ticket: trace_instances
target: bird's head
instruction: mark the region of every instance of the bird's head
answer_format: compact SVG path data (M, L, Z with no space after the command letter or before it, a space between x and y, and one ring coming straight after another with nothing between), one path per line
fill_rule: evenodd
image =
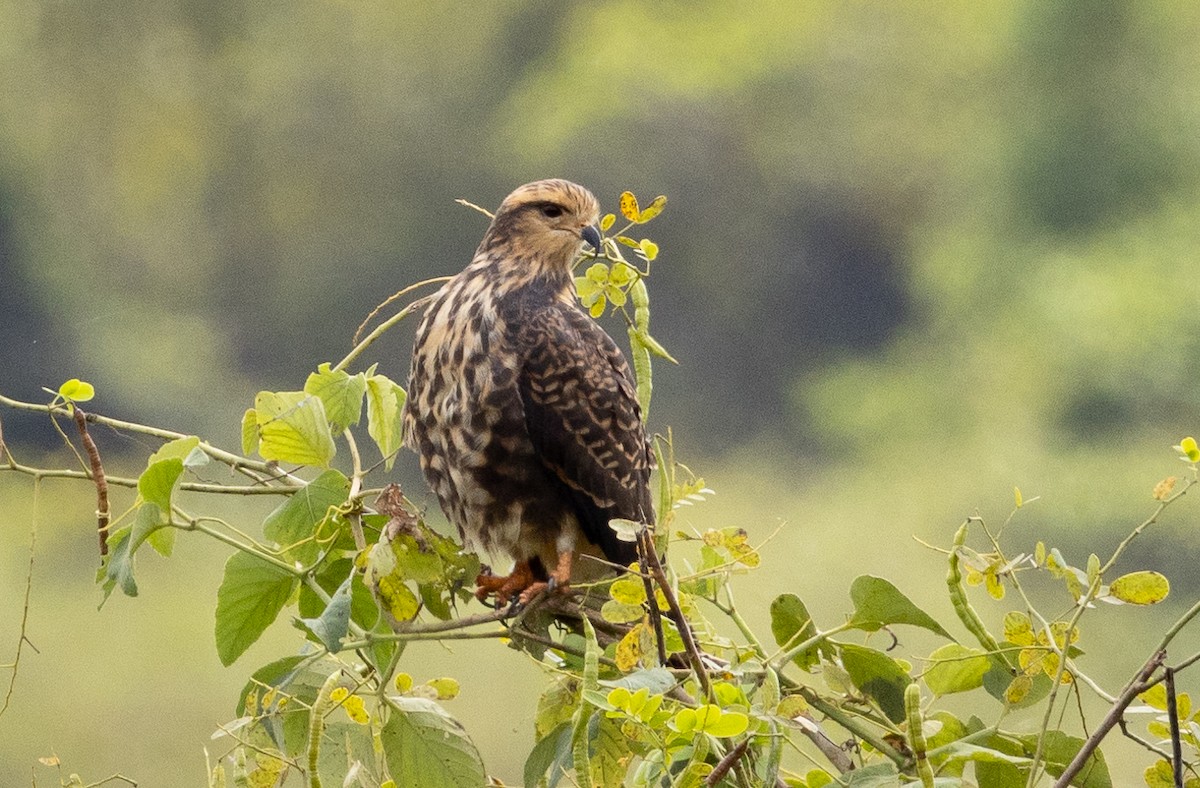
M532 182L517 188L502 202L480 247L481 252L503 251L500 256L511 264L520 266L525 274L569 274L570 268L585 241L594 248L599 248L600 235L595 225L599 217L599 203L589 190L560 178Z

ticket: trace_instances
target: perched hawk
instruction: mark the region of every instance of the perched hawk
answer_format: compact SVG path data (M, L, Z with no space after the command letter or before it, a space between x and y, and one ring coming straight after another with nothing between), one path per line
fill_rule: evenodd
M652 459L630 369L614 341L576 304L572 267L585 241L598 248L598 202L587 189L563 180L542 180L519 187L503 201L470 264L441 289L425 313L416 334L404 420L406 443L418 453L423 474L469 549L510 557L516 564L508 577L479 576L476 595L481 599L494 592L501 605L517 594L524 604L546 588L565 587L572 578L577 556L583 552L624 566L636 559L635 544L618 540L608 523L615 517L649 524L653 517L649 487Z

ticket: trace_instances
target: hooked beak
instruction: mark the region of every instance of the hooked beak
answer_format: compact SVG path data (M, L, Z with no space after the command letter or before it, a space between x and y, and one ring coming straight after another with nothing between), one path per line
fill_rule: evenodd
M595 226L589 225L582 228L580 232L582 239L592 246L597 253L602 251L602 247L601 236L598 229Z

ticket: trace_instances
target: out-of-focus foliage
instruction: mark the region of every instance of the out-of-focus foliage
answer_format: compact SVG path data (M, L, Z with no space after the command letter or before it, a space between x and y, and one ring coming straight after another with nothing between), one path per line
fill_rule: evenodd
M0 263L4 268L5 383L67 370L86 375L136 413L211 412L212 403L187 401L198 382L216 375L244 381L238 393L305 368L304 360L341 351L358 316L402 281L458 270L472 249L455 196L493 205L513 184L556 173L589 183L614 210L617 183L676 197L660 237L674 254L660 272L664 297L705 309L667 309L660 330L690 363L665 384L680 393L667 413L721 412L725 435L680 423L684 435L716 448L767 433L825 449L879 426L899 434L955 433L1015 416L1094 440L1179 413L1198 351L1174 338L1196 334L1185 300L1200 136L1189 86L1200 77L1193 51L1198 14L1187 4L1090 1L1062 7L1017 2L972 8L769 3L750 14L720 3L656 6L621 1L563 7L531 1L489 6L301 3L275 7L228 4L47 4L5 0L0 38ZM1162 370L1148 386L1135 372Z

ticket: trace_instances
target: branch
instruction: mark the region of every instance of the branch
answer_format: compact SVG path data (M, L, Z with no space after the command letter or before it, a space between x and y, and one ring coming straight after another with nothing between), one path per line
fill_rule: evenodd
M106 556L108 552L107 540L110 515L108 500L108 487L98 448L89 433L87 426L87 414L76 405L73 416L91 467L91 477L97 490L97 527L100 557Z
M715 768L711 771L705 781L706 786L717 786L736 763L745 755L750 741L749 737L745 738L719 761Z
M669 582L657 553L651 544L651 549L646 552L645 558L649 564L648 569L660 587L667 601L673 618L676 624L694 673L703 691L706 700L710 703L715 702L715 697L707 670L704 665L702 654L697 646L689 624L683 614L675 594ZM652 605L656 605L658 600L651 598L648 602Z
M1111 729L1122 720L1124 711L1140 693L1144 692L1158 682L1149 678L1162 664L1166 656L1165 651L1159 650L1148 660L1120 694L1117 699L1097 728L1087 740L1055 783L1053 788L1067 788Z
M3 703L0 707L0 717L4 714L9 707L15 689L18 671L24 645L28 643L33 647L26 634L27 630L34 565L37 530L37 518L40 484L35 481L34 514L30 537L29 560L21 619L15 656L11 665L4 667L11 667L12 672ZM2 435L0 435L0 444L2 444Z
M352 340L357 343L347 356L332 367L333 371L343 370L368 348L375 340L393 326L401 321L417 309L423 307L435 294L416 299L399 312L374 329L369 335L359 342L358 337L369 322L383 307L413 290L430 284L448 281L452 277L444 276L427 279L408 286L393 294L375 308L359 326Z

